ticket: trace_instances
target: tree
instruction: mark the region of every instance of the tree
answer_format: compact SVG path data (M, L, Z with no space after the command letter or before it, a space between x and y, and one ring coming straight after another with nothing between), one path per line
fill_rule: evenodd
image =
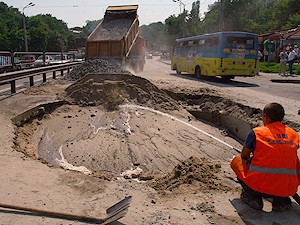
M28 25L28 37L29 49L32 51L48 51L47 47L48 43L49 33L49 29L47 25L41 17L42 16L37 15L30 18L27 23Z
M149 49L158 51L161 50L165 50L169 48L168 36L165 29L165 25L161 22L156 22L158 23L152 23L149 25L148 26L144 25L140 27L140 34L146 42L146 48Z
M198 0L192 4L192 8L190 14L188 14L187 23L187 36L193 36L198 35L203 33L202 24L200 17L200 1Z
M277 21L276 26L277 24L276 29L291 29L296 27L300 24L300 20L299 15L300 4L299 0L282 0L280 1L274 5L274 12L273 10L274 17Z
M202 22L203 22L203 31L204 33L208 33L217 32L219 29L219 11L220 7L218 3L216 2L208 6L208 10L205 14L205 16Z

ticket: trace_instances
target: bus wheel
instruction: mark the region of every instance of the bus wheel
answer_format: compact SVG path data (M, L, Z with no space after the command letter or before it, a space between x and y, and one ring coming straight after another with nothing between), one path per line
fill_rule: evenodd
M174 69L175 69L177 74L180 75L181 73L179 70L178 72L177 65L174 65Z
M201 75L201 70L199 66L198 65L195 69L195 76L200 79L204 76Z

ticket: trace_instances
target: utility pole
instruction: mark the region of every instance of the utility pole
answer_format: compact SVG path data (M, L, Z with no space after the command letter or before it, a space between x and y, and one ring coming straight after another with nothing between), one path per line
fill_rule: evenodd
M223 32L224 18L224 0L220 0L220 9L219 24L219 31L222 32Z
M27 41L26 26L25 15L24 10L27 8L31 7L35 5L33 2L30 2L29 4L24 7L23 8L23 19L24 33L25 49L26 52L28 52L28 45Z
M185 32L186 34L185 29L185 4L180 0L173 0L173 2L179 2L180 6L180 14L181 12L181 3L183 6L183 37L185 37Z

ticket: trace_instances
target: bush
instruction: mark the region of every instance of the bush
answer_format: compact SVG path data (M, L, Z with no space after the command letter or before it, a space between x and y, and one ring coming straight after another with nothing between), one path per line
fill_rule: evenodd
M259 68L261 72L270 73L278 73L279 71L279 64L277 63L272 63L268 64L267 62L262 62L259 64ZM299 65L295 63L293 65L293 73L297 75L300 75L300 65ZM286 71L288 72L289 70L288 63L286 66Z

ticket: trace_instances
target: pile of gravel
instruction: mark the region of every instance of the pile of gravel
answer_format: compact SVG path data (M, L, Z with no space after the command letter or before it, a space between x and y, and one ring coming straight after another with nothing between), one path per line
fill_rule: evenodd
M67 74L65 78L68 80L70 80L74 81L80 79L86 75L87 74L131 74L130 72L126 70L118 63L112 60L100 59L89 59L73 69L69 74Z

